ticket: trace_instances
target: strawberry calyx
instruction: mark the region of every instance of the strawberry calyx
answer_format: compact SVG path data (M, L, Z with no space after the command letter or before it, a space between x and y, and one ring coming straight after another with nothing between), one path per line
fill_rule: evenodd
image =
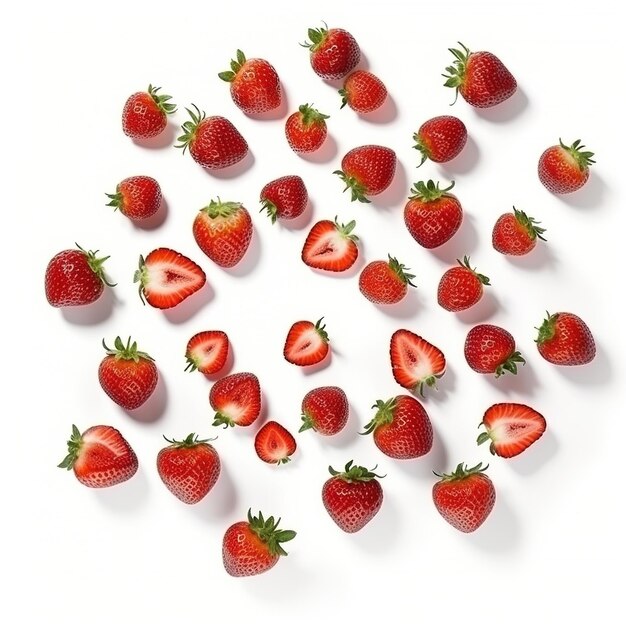
M98 258L97 255L99 251L87 251L76 243L75 244L79 251L83 253L90 268L104 284L110 287L114 287L118 284L109 282L106 276L103 265L111 256L102 257Z
M451 195L447 193L455 186L455 182L451 181L450 185L446 188L440 190L439 182L435 183L432 179L426 182L420 181L414 184L411 190L412 193L409 197L410 200L420 200L427 203L436 201L443 197L447 197Z
M538 332L538 337L534 340L539 346L551 340L554 336L556 332L556 323L558 318L558 314L554 314L552 315L548 312L546 312L546 317L539 328L537 328Z
M472 468L468 468L463 462L458 464L454 472L450 474L440 474L436 472L432 472L438 477L441 478L441 482L453 482L463 480L474 475L484 474L484 471L488 468L488 464L483 467L482 462Z
M139 283L138 288L139 295L141 300L142 304L146 304L144 297L144 286L149 282L148 269L144 257L140 254L139 260L139 264L138 269L134 272L133 283Z
M300 44L302 46L310 49L311 52L315 52L317 49L323 45L326 39L328 32L328 28L326 23L322 22L325 26L317 29L309 28L308 31L308 38L311 40Z
M355 220L351 220L348 224L340 224L336 215L334 221L337 232L345 239L350 240L356 243L359 239L357 235L353 234L352 232L356 225Z
M386 401L378 400L376 402L372 407L378 409L375 415L369 423L365 425L365 430L359 434L366 435L371 433L377 428L382 425L392 423L394 419L394 415L397 404L397 398L393 397Z
M184 154L187 148L195 139L197 129L200 124L206 117L205 111L200 111L196 105L192 104L191 106L196 110L194 111L188 108L185 109L189 115L191 119L186 121L182 125L183 134L176 139L179 143L174 146L178 148L182 148Z
M462 262L458 258L457 261L460 266L472 272L478 279L482 284L487 286L491 286L490 279L486 276L477 272L475 268L470 267L470 261L469 256L465 255Z
M57 467L68 470L72 469L79 456L81 448L83 444L83 439L81 433L75 425L72 425L72 432L70 438L67 442L68 448L68 455L59 463Z
M110 206L114 207L115 212L119 209L123 214L124 210L123 194L117 190L116 193L112 194L106 193L105 194L110 200L110 202L106 203L106 206Z
M266 211L268 216L270 219L272 224L276 223L278 216L278 209L276 205L269 199L266 198L261 200L261 204L262 204L261 208L259 212Z
M209 204L201 209L201 211L207 214L211 219L215 219L219 217L228 218L234 214L244 206L240 203L234 202L222 202L218 196L217 201L211 200Z
M332 173L338 175L345 184L344 192L349 189L351 190L351 201L357 201L365 203L369 203L371 202L365 195L367 190L365 185L352 176L347 175L343 170L336 170Z
M164 436L163 437L170 445L170 447L187 449L192 448L198 445L210 442L215 440L216 438L199 439L195 433L190 433L185 439L181 440L170 439Z
M114 349L109 349L103 338L102 344L106 351L106 354L110 356L114 356L116 360L131 360L137 363L142 359L153 361L155 360L148 354L137 349L137 342L131 343L131 338L129 337L125 346L119 336L114 340Z
M377 478L383 478L387 475L378 475L373 471L377 468L377 464L370 471L366 467L353 465L353 461L351 459L345 466L344 472L335 471L333 467L329 465L328 469L331 475L347 482L367 482Z
M252 516L250 508L247 516L250 529L256 534L262 542L266 544L268 550L272 556L287 556L287 553L280 544L290 541L295 538L297 532L290 530L279 530L278 527L281 517L274 521L273 515L265 520L260 510L258 516Z
M233 82L241 69L246 62L246 58L244 53L239 49L236 52L236 59L231 59L230 64L231 70L218 73L218 77L226 82Z
M231 427L235 427L236 423L231 417L217 410L214 417L214 421L212 422L212 426L218 427L223 425L224 429Z
M309 414L305 412L301 413L302 424L300 428L299 428L298 432L305 432L306 430L311 429L317 432L317 429L313 417Z
M541 222L537 221L533 218L528 216L524 211L518 210L513 205L514 215L520 225L527 233L531 240L538 238L546 242L546 239L542 236L546 229L538 226Z
M395 258L388 254L389 259L388 264L390 268L402 283L417 287L411 280L416 276L407 272L411 269L402 264Z
M525 364L526 362L519 351L516 351L508 357L504 362L497 366L495 373L496 379L507 372L516 375L517 373L517 363Z
M584 145L582 145L580 139L577 140L570 146L565 145L559 137L559 144L577 163L581 171L586 171L590 165L594 164L595 160L593 159L594 153L589 151L583 151Z
M338 92L342 99L342 103L339 109L343 109L348 103L349 94L346 88L345 87L340 89L339 88Z
M465 45L460 42L458 42L462 49L448 48L455 58L452 65L445 68L447 73L441 75L446 79L444 86L456 89L455 90L455 99L452 105L455 103L458 97L459 87L463 85L468 61L472 53L470 51Z
M330 116L323 114L316 109L312 105L304 104L299 106L298 110L301 115L301 119L303 126L308 127L319 124L324 123L324 120L329 118Z
M169 102L172 97L168 95L161 95L156 93L162 88L149 85L147 91L154 101L157 106L161 111L167 115L174 113L177 109L177 105Z

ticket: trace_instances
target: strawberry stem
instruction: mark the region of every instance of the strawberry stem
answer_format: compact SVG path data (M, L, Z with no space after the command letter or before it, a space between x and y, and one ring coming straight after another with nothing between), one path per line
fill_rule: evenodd
M211 199L210 204L200 209L212 219L220 217L228 218L234 214L244 206L240 203L234 202L222 202L218 196L217 201Z
M308 104L304 104L299 106L299 112L301 116L303 126L306 127L323 123L325 124L324 120L329 118L330 116L323 114Z
M336 229L343 238L348 239L356 243L359 239L357 235L351 233L356 226L356 222L353 220L346 224L340 224L336 215L334 221Z
M465 255L462 263L458 258L457 261L460 266L465 268L471 271L479 280L482 284L487 286L491 286L490 279L486 276L477 272L475 268L470 267L470 258L466 255Z
M517 373L517 363L525 364L526 362L519 351L516 351L508 357L507 360L500 364L496 369L495 374L496 379L507 372L516 375Z
M393 397L386 401L378 400L376 402L372 407L378 409L375 415L369 423L365 425L365 430L358 434L365 435L370 434L378 427L384 424L388 424L393 422L395 409L397 405L397 397Z
M297 532L290 530L279 530L278 526L280 522L280 517L275 522L272 516L265 520L260 510L258 516L252 516L250 508L248 514L248 523L250 528L267 547L272 556L287 556L287 553L280 544L290 541L295 538Z
M131 360L137 363L142 359L146 359L151 361L155 361L150 355L137 349L137 342L133 342L131 346L131 338L129 337L126 345L124 345L120 337L118 335L114 342L114 349L110 349L106 344L104 338L101 342L108 356L114 356L116 360Z
M183 134L176 139L181 143L174 145L178 148L182 148L184 154L188 146L195 141L197 129L201 122L205 119L206 115L204 111L200 111L196 105L192 104L191 106L196 110L194 111L188 108L185 109L189 115L191 119L183 123L182 126Z
M455 182L451 181L450 185L446 188L440 190L439 182L435 183L432 179L426 182L420 181L414 184L411 190L412 195L408 196L410 200L418 199L426 203L436 201L443 197L448 197L452 195L447 193L455 186Z
M346 174L341 170L337 170L332 173L338 175L345 184L344 192L349 189L351 190L351 201L357 201L365 203L370 203L371 201L365 197L366 187L354 177Z
M236 59L231 59L230 63L231 71L227 71L218 73L218 77L223 80L227 82L233 82L239 72L246 61L246 58L243 52L239 48L236 52Z
M83 442L82 436L76 425L72 425L72 432L70 438L67 443L68 447L68 455L59 463L57 467L68 470L72 469L79 455Z
M410 280L416 276L407 272L411 268L408 268L404 265L399 263L397 259L388 254L389 261L388 262L390 268L403 283L416 287L416 285Z
M336 471L330 466L327 468L333 477L337 477L348 482L367 482L377 478L383 478L387 475L378 475L373 471L377 468L376 464L370 471L366 467L353 465L353 461L351 460L346 464L343 472Z
M446 79L444 86L456 89L455 90L455 98L451 105L454 105L458 97L459 87L464 84L467 64L471 54L470 50L465 45L460 42L458 42L463 50L452 48L448 48L455 58L452 65L445 67L447 74L441 74Z
M148 88L148 93L152 98L160 110L167 115L174 113L177 109L177 105L169 102L171 100L171 96L167 95L159 95L157 92L162 88L149 85Z
M324 42L327 36L328 30L327 24L325 22L321 22L324 24L324 28L320 28L316 29L310 28L308 30L308 35L310 42L306 41L300 44L302 46L308 48L313 52L317 50Z
M489 467L487 465L483 467L482 462L471 468L469 468L463 463L459 463L454 472L447 474L440 474L433 472L436 476L442 479L442 482L452 482L464 479L475 474L484 474L484 471Z
M582 145L580 139L577 140L570 146L565 145L559 137L559 145L565 150L575 159L581 171L586 171L590 165L594 164L595 160L593 159L594 153L589 151L583 151L584 145Z
M75 242L76 247L85 255L88 264L90 268L104 284L110 287L115 287L118 283L112 283L108 281L103 265L110 257L109 256L98 258L97 255L99 251L87 251Z
M200 444L207 443L214 440L218 437L203 439L198 439L198 436L194 433L190 433L185 439L181 440L170 439L163 435L163 437L167 442L171 444L171 447L180 448L192 448Z
M546 242L546 239L542 236L546 229L538 226L541 222L536 221L534 218L528 216L524 211L518 210L513 206L514 214L517 221L525 230L530 238L535 241L536 237Z
M541 345L546 342L551 340L554 336L556 331L556 322L558 318L558 314L554 314L552 315L546 312L547 317L544 320L539 328L537 328L538 332L538 336L536 340L535 340L538 345Z

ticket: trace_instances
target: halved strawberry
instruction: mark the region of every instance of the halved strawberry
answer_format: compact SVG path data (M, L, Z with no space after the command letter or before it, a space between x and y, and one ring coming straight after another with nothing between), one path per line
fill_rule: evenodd
M304 263L310 267L333 272L341 272L350 268L355 262L358 256L358 248L356 244L358 237L352 232L356 224L354 220L345 225L339 224L336 217L335 221L323 220L316 223L309 233L304 244L301 257Z
M246 372L228 375L216 382L210 391L209 400L212 407L216 412L212 426L224 425L225 429L229 426L249 426L259 417L261 410L261 394L259 380L254 374Z
M222 331L203 331L193 336L188 342L186 352L187 365L185 371L193 371L197 370L204 374L215 374L224 367L228 356L229 348L229 341L227 335Z
M318 363L324 359L328 353L329 349L329 339L324 325L321 324L323 318L320 318L315 325L311 322L307 321L299 321L293 324L289 331L284 348L284 358L290 363L301 366L306 366Z
M436 388L436 380L445 374L446 364L445 357L441 350L413 332L403 329L399 329L391 336L390 352L392 372L396 381L405 388L424 396L424 385Z
M294 438L288 430L278 423L274 421L269 421L257 432L254 444L256 452L260 459L267 463L278 464L286 463L291 460L290 457L295 451L297 446Z

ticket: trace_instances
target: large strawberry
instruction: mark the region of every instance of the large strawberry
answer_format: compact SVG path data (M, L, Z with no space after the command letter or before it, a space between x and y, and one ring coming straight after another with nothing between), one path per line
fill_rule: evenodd
M192 336L187 345L185 356L187 360L187 364L185 371L193 371L197 370L206 375L216 374L225 366L229 351L229 340L227 335L222 331L203 331Z
M538 330L538 336L536 340L538 350L542 357L551 363L558 365L570 366L587 364L594 359L596 352L595 342L592 334L586 323L579 317L574 314L566 312L559 312L552 315L548 313L546 318Z
M361 55L359 46L353 36L348 32L339 28L328 29L325 24L325 28L309 29L308 34L310 41L301 45L310 49L310 60L312 68L318 76L328 80L342 78L355 68L359 61Z
M153 178L146 176L132 176L121 181L117 186L115 194L106 194L110 201L107 205L119 209L122 214L132 220L143 220L155 214L161 205L162 195L160 187L157 181Z
M413 287L417 286L411 281L416 276L407 272L409 269L388 254L389 261L378 260L371 262L364 267L359 277L359 288L362 294L373 303L386 305L398 303L407 295L408 285Z
M289 220L299 217L305 211L308 201L308 193L305 185L301 177L296 175L287 175L271 181L264 186L260 194L260 198L262 205L261 211L265 210L273 223L278 219Z
M333 173L338 175L346 185L344 190L351 189L351 201L370 202L366 196L378 195L388 188L394 177L396 166L396 156L394 151L387 147L376 145L366 145L351 149L343 158L341 164L341 170L337 170Z
M329 352L329 337L322 322L323 318L321 318L314 324L309 321L298 321L292 325L287 335L283 352L284 358L290 363L300 366L307 366L316 364L324 360Z
M517 375L517 367L518 363L525 364L525 360L515 348L515 340L509 332L498 326L487 324L482 324L476 326L469 331L464 344L464 353L467 363L474 371L484 374L494 374L498 377L507 372Z
M314 388L306 394L302 402L302 425L298 432L312 429L322 435L327 436L335 435L345 427L349 414L349 404L345 393L341 388L334 386Z
M447 310L456 312L464 310L476 304L481 298L483 294L483 285L490 285L489 278L477 272L475 268L471 268L469 257L465 256L462 262L457 259L459 266L451 268L444 273L438 286L438 304Z
M269 421L264 424L256 434L254 444L255 450L260 459L266 463L279 465L289 462L297 447L296 441L291 433L279 423L274 421Z
M286 121L285 128L286 137L290 147L297 153L301 152L304 153L314 152L321 147L325 140L327 135L327 126L325 121L329 116L321 113L308 104L304 104L300 106L298 111L290 115Z
M343 88L338 91L342 98L341 109L347 104L350 108L359 113L368 113L377 109L382 106L387 96L387 90L384 84L378 77L371 73L363 70L357 70L348 76L344 82Z
M353 266L358 256L357 236L352 232L357 223L353 220L346 224L339 224L336 217L335 221L323 220L316 223L311 229L305 241L301 255L303 262L310 267L333 272L343 272Z
M437 163L448 162L460 154L467 141L467 130L465 124L459 119L453 116L446 115L432 118L423 123L413 137L416 142L415 148L421 152L421 160L418 168L428 159Z
M582 150L586 146L581 145L581 140L577 140L570 146L565 145L559 138L559 145L551 146L544 151L539 159L538 172L539 179L548 190L556 194L564 194L574 192L580 188L587 182L589 175L589 167L595 163L593 152Z
M212 426L218 426L223 425L225 429L229 426L249 426L259 417L261 410L261 393L258 379L254 374L245 372L228 375L215 383L211 389L209 399L211 406L216 412Z
M170 102L171 96L158 94L160 87L149 86L147 91L134 93L127 100L122 111L122 127L125 134L132 138L149 138L160 134L165 128L167 124L167 116L176 111L176 105Z
M506 213L500 216L496 222L492 234L492 244L495 250L505 255L520 256L527 254L535 247L538 239L545 241L543 233L547 230L538 226L539 222L525 213L513 207L513 213Z

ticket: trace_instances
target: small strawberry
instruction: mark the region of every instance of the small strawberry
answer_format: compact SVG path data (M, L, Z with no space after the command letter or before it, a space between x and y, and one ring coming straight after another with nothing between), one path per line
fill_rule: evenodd
M293 324L288 333L285 344L283 354L285 359L290 363L300 366L307 366L319 363L326 357L329 352L329 337L322 322L323 318L320 318L315 325L309 321L299 321Z
M551 315L548 313L540 328L536 341L538 350L542 357L549 362L557 365L570 366L587 364L594 359L596 352L595 341L589 328L581 318L571 313L559 312Z
M467 363L474 371L483 374L495 374L496 378L507 372L517 375L517 363L525 364L525 360L515 348L515 341L512 335L504 329L490 324L482 324L476 326L469 331L464 344L464 352Z
M406 329L399 329L392 334L390 345L390 357L393 376L397 383L414 393L419 392L420 396L424 396L424 385L436 389L436 381L444 375L446 368L446 360L442 351L418 335Z
M246 208L240 203L234 202L222 202L218 197L217 201L211 200L209 204L200 210L194 220L193 227L194 239L202 251L214 262L221 267L230 268L237 264L244 256L250 244L253 233L253 227L250 215Z
M490 286L489 278L476 272L470 265L470 261L469 257L465 256L463 262L457 259L460 267L454 267L446 271L441 278L438 288L438 304L447 310L456 312L464 310L474 305L481 299L483 292L483 285Z
M258 114L278 108L281 102L281 89L279 77L274 67L267 61L263 59L247 59L241 50L237 50L235 59L231 60L230 66L232 70L219 73L219 78L230 83L230 91L233 101L237 107L247 114Z
M459 119L453 116L446 115L432 118L423 123L413 137L416 142L415 148L421 152L421 160L418 168L428 159L437 163L442 163L450 161L460 154L467 141L467 130L465 124Z
M255 437L254 446L257 454L261 460L267 463L280 465L289 462L297 447L295 439L288 430L278 423L274 421L269 421L260 428Z
M342 158L341 169L332 172L339 176L346 185L344 191L351 189L351 201L370 202L366 197L380 194L389 187L394 177L396 166L396 156L394 151L386 147L375 145L364 145L351 150Z
M383 493L381 485L376 478L384 478L374 473L375 467L370 470L364 467L354 465L352 460L346 464L344 472L339 472L329 466L329 472L333 476L324 483L322 491L322 500L327 511L335 523L345 532L352 533L359 531L369 522L370 522L380 509L383 501Z
M433 428L427 413L424 408L415 398L405 395L400 395L386 401L378 400L372 408L378 409L375 416L365 427L364 435L373 433L374 443L386 455L396 459L411 459L420 457L426 454L431 450L433 442Z
M444 519L459 531L466 533L474 532L487 518L494 506L496 497L494 485L484 471L488 466L483 468L481 463L469 469L461 462L452 474L437 475L442 479L434 485L432 493L435 506Z
M105 194L111 201L105 206L113 206L115 210L119 209L122 214L132 220L142 220L152 216L157 212L161 204L162 196L160 186L156 180L147 176L133 176L123 180L117 185L115 194Z
M341 109L347 104L350 108L359 113L368 113L380 108L383 104L387 96L387 91L385 86L381 80L372 73L362 70L357 70L351 74L345 79L343 88L338 91L342 98Z
M212 426L224 425L225 429L229 426L249 426L259 417L261 410L261 393L258 379L253 373L239 373L226 376L215 383L210 392L209 399L211 406L216 412Z
M302 402L302 425L298 431L301 432L312 429L322 435L327 436L335 435L345 427L349 414L349 406L345 392L338 387L332 386L314 388L306 394Z
M481 432L477 440L478 446L490 439L490 452L501 457L510 458L518 455L540 438L546 429L546 422L544 417L539 413L526 405L513 403L502 403L491 406L485 413L481 426L486 427L486 432Z
M149 138L160 134L165 128L167 124L167 116L176 111L176 105L169 102L171 96L158 94L160 87L149 86L147 91L134 93L127 100L122 111L122 125L124 133L131 138Z
M138 461L135 453L119 431L110 426L101 425L90 427L81 434L77 427L72 425L72 434L68 442L68 454L57 467L69 470L72 469L78 481L87 487L98 488L109 487L123 482L131 478L136 472L138 468Z
M579 189L587 182L589 175L589 167L595 163L593 152L582 150L586 146L581 145L581 140L577 140L570 146L565 145L559 138L559 144L547 148L540 157L538 167L538 176L545 187L554 194L565 194L573 192Z
M144 404L155 390L158 380L158 371L153 358L146 353L138 350L136 341L131 344L130 336L125 346L119 336L115 338L114 349L109 349L103 340L102 344L106 351L106 356L99 365L98 376L101 387L114 402L126 410L133 410Z
M290 220L299 217L304 211L308 202L308 193L305 185L301 177L294 175L289 175L278 178L266 184L261 191L260 198L262 205L261 211L265 210L273 223L278 219Z
M313 152L320 148L326 139L327 133L327 126L325 121L329 116L321 113L308 104L305 104L300 106L298 111L289 116L285 125L285 134L290 147L297 153L301 152L306 153Z
M225 365L229 351L229 341L227 335L222 331L213 330L215 331L205 331L195 334L188 342L185 356L187 360L187 364L185 371L193 371L197 370L206 375L213 375L220 371Z
M178 139L180 143L175 146L182 149L184 153L188 147L193 159L202 166L208 169L222 169L233 165L242 160L248 152L248 144L232 123L224 117L216 116L206 117L205 113L200 111L196 106L192 105L195 110L186 109L191 119L183 123L182 128L184 132Z
M465 46L459 42L463 50L449 49L455 58L453 65L446 68L447 74L442 75L447 79L444 86L454 88L458 97L458 93L471 105L478 108L492 107L501 103L513 95L517 88L516 80L499 58L489 52L472 52Z
M310 267L333 272L344 272L354 265L359 253L357 244L358 238L352 231L356 225L356 221L350 221L347 225L339 224L336 217L335 221L323 220L316 223L311 229L305 241L301 255L303 262Z
M310 41L300 45L310 49L310 59L311 65L316 74L322 78L329 80L343 78L357 66L361 55L359 46L353 36L348 32L339 28L328 29L325 24L325 28L309 29L308 34Z
M364 267L359 277L359 288L362 294L373 303L386 305L398 303L407 295L408 285L417 286L410 281L416 276L407 272L408 268L389 255L389 261L380 260L371 262Z
M501 253L506 255L521 256L529 253L536 245L538 239L545 241L543 234L546 229L539 227L537 221L533 218L528 216L523 212L513 207L513 213L505 213L499 217L494 226L492 237L492 242L494 249Z
M435 248L444 244L456 233L462 223L463 215L462 207L458 199L452 194L448 193L454 186L454 181L444 190L439 188L439 183L430 180L426 183L421 182L415 183L404 210L404 218L407 229L413 238L422 246L428 249Z
M209 444L210 439L200 440L193 432L181 441L165 439L170 445L160 450L157 457L157 470L161 479L169 491L177 498L187 504L196 504L206 496L213 487L219 478L221 466L219 455L213 446Z

